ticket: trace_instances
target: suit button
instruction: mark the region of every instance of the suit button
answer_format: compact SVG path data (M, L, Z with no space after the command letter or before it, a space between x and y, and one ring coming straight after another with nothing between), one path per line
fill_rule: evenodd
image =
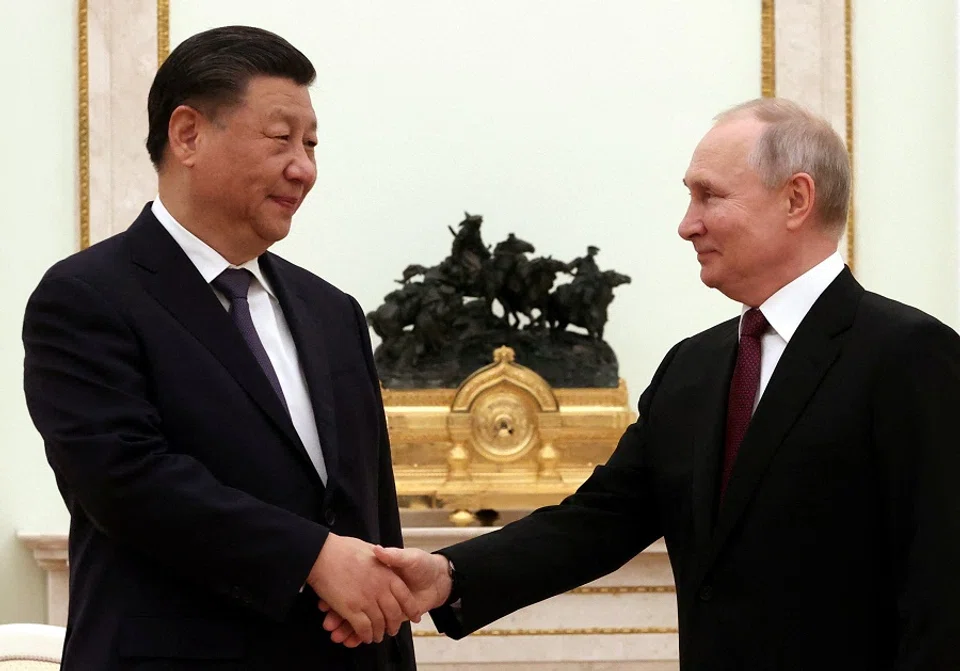
M701 601L710 601L713 596L713 588L709 585L705 585L700 589L699 593L699 597Z
M328 527L333 527L336 521L336 515L333 510L327 509L324 514L324 519Z

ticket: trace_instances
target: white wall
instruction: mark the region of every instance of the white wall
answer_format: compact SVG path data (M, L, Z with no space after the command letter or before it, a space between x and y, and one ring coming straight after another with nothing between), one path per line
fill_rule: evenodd
M0 251L0 293L4 298L3 317L0 321L0 622L44 620L43 577L31 555L15 538L16 530L65 530L68 519L44 457L42 444L28 417L22 392L22 351L20 328L27 297L48 266L74 250L78 239L75 177L77 164L76 25L74 3L63 0L40 0L33 2L0 2L0 63L4 64L0 117L0 201L3 205L3 235Z
M436 262L447 252L446 224L455 224L464 208L484 214L488 243L513 231L558 257L573 257L589 243L600 245L602 265L633 274L634 284L619 291L608 336L621 357L621 370L636 398L669 344L736 311L734 305L698 285L696 261L674 232L686 202L680 179L691 151L715 110L759 93L759 3L694 1L448 0L329 0L319 5L304 0L191 2L172 0L172 43L206 27L239 21L277 30L310 55L321 74L313 96L321 121L320 181L280 252L356 294L366 308L377 305L406 261ZM73 0L37 0L32 3L0 2L0 62L4 62L0 182L6 227L0 251L0 290L7 299L6 319L0 323L0 622L43 619L42 575L14 537L17 529L65 531L67 519L22 400L20 325L25 299L45 268L76 246L76 20ZM951 0L928 0L920 12L904 3L855 3L858 274L867 286L928 310L957 326L955 6Z
M952 0L928 0L922 3L896 2L855 2L854 32L855 98L855 161L857 220L857 275L868 288L926 310L955 328L960 324L958 309L956 173L957 84L956 53L957 10Z

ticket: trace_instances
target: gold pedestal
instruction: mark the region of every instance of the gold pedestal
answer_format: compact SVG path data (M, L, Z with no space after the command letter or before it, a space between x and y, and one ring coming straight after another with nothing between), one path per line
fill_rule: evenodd
M470 375L458 389L383 390L397 488L402 506L475 511L481 509L529 509L557 502L575 490L611 454L624 430L636 418L628 403L626 386L622 378L617 388L553 388L537 373L516 363L513 349L503 346L494 352L494 362Z

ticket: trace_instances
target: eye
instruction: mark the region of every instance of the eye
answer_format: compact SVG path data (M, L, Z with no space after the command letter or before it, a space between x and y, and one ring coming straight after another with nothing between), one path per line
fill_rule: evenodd
M312 140L305 140L304 143L305 146L310 149L315 149L318 144L318 140L314 140L310 139Z
M285 134L284 135L280 135L274 136L274 139L277 139L285 142L290 140L290 136Z

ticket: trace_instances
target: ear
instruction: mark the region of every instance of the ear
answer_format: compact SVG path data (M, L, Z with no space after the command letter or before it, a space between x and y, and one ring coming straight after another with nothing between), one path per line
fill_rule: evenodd
M787 221L788 228L792 230L800 228L812 215L815 201L816 192L814 180L808 173L796 173L788 181L784 188L788 200Z
M170 153L173 160L187 167L191 167L195 164L199 137L206 120L198 110L186 105L180 105L172 112L168 126L168 144Z

